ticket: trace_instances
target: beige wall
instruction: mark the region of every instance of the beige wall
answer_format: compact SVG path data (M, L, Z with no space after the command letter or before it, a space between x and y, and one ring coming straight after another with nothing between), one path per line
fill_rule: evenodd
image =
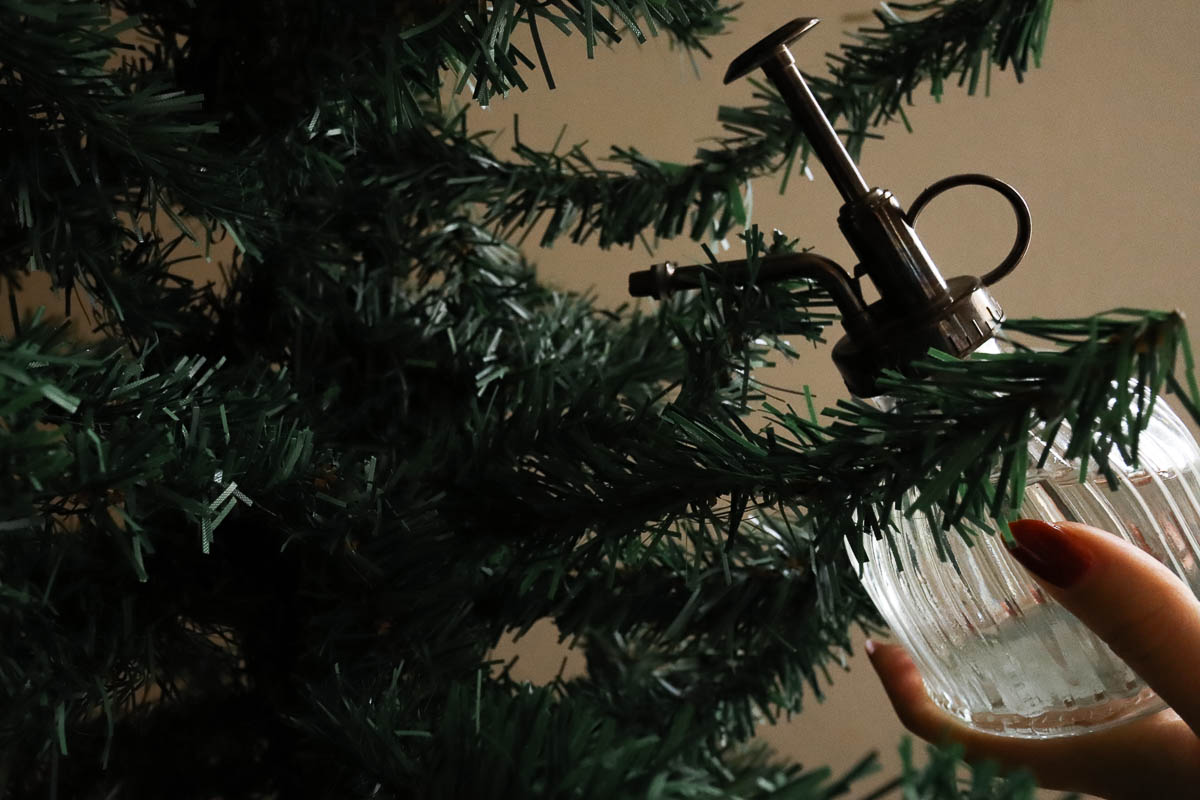
M995 73L991 97L970 97L952 89L941 104L922 96L910 114L915 134L892 125L883 142L868 143L861 166L869 183L892 189L904 202L937 178L959 172L988 172L1021 189L1034 215L1034 239L1024 263L993 290L1011 316L1067 316L1122 306L1182 309L1200 332L1200 224L1200 158L1200 5L1194 0L1158 0L1136 4L1111 0L1058 0L1043 65L1018 86L1009 73ZM794 49L803 70L823 73L824 52L837 46L841 32L874 6L860 0L815 0L799 3L749 2L728 35L712 43L713 61L701 64L698 80L686 59L660 42L598 51L594 63L587 63L579 37L553 44L550 56L559 89L552 93L536 82L528 93L499 101L472 118L477 127L511 129L512 114L520 113L523 140L548 146L566 121L565 141L589 140L589 154L602 156L609 144L632 144L653 157L686 161L701 138L717 134L716 107L748 100L749 84L721 85L724 68L741 49L793 16L819 16L826 20ZM856 654L828 691L828 698L791 722L763 733L772 744L799 762L845 768L868 749L880 748L886 764L898 764L894 746L901 732L863 656ZM1004 200L981 189L961 189L937 201L921 218L920 232L947 275L983 272L1007 252L1014 225ZM778 227L848 266L854 262L835 225L839 197L816 165L812 184L794 180L783 198L767 179L753 186L753 219L764 228ZM623 301L626 273L651 261L642 249L602 252L561 244L535 255L547 280L571 288L593 287L606 305ZM825 349L777 371L771 382L797 388L807 381L825 405L844 394ZM554 674L561 660L551 629L542 629L526 641L522 663L530 676ZM663 242L656 259L700 260L700 249L690 241Z

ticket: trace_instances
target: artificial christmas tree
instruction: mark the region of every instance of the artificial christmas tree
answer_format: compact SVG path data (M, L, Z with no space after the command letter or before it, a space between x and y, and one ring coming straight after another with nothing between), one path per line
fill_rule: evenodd
M580 149L497 158L469 129L449 90L466 89L477 103L552 71L540 40L559 27L594 43L653 32L697 50L731 15L713 3L341 4L307 3L0 3L0 87L6 110L4 274L12 288L32 269L50 273L65 299L87 297L100 340L86 345L34 316L0 344L3 685L1 784L15 796L838 796L862 778L870 761L840 778L775 763L745 744L758 721L796 710L853 625L879 624L842 544L848 534L894 535L887 521L899 499L915 490L949 527L1003 509L988 475L1009 475L1035 420L1067 419L1099 464L1113 447L1133 449L1150 406L1118 395L1182 389L1174 355L1187 342L1178 315L1149 313L1009 325L1057 348L985 370L931 356L883 379L900 413L845 403L830 425L778 405L762 431L743 416L762 399L753 369L795 336L817 340L834 320L830 296L810 283L734 282L713 269L703 291L643 313L597 311L586 298L542 288L516 243L542 218L541 242L567 237L606 246L654 237L723 235L746 218L740 187L751 176L798 166L805 152L777 95L763 89L753 107L723 111L728 137L683 167L620 150L615 170L598 169ZM950 1L927 4L907 19L887 15L816 90L856 151L874 123L898 113L918 82L998 66L1024 71L1043 40L1049 3ZM586 677L524 686L487 656L503 632L549 618L587 654ZM234 242L222 285L195 285L180 274L175 255L188 240L210 247ZM961 797L949 757L905 777L929 797ZM751 229L744 236L750 266L797 243ZM976 796L1019 796L1029 785L975 772Z

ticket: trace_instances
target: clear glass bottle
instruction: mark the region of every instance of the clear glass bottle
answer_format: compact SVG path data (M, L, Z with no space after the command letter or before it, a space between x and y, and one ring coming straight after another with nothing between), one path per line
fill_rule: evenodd
M1019 737L1044 738L1074 735L1098 730L1162 709L1164 704L1141 679L1084 625L1047 595L1009 554L999 535L979 535L971 547L954 531L947 535L950 558L940 559L928 516L897 514L896 553L885 540L866 539L867 562L861 564L863 584L898 640L910 651L932 699L946 710L979 730ZM1200 447L1179 417L1160 399L1139 444L1139 467L1129 466L1115 454L1111 462L1120 484L1115 492L1094 466L1081 484L1078 463L1063 458L1070 431L1060 429L1044 468L1031 470L1019 516L1049 521L1077 521L1105 529L1148 552L1170 568L1200 596ZM1031 442L1031 464L1041 455L1042 442Z
M1022 258L1031 236L1029 207L1014 188L985 174L954 175L928 186L905 211L893 193L866 183L786 47L820 21L804 17L787 23L742 53L729 66L726 83L762 67L844 199L837 222L859 261L853 277L829 260L811 253L767 257L757 279L766 277L768 262L775 280L804 277L823 285L837 304L847 334L833 347L833 357L850 391L870 392L880 368L899 366L933 348L960 358L990 344L1004 313L987 288L1006 276ZM1007 553L999 536L981 534L970 548L955 533L948 536L950 558L940 559L928 517L899 515L895 557L888 541L865 541L868 559L861 567L863 580L880 611L917 662L933 699L976 728L1025 737L1063 736L1095 730L1163 707L1142 681L1103 644L1047 595ZM1079 482L1079 466L1064 459L1066 432L1060 432L1045 467L1031 471L1020 515L1050 521L1075 520L1106 529L1160 558L1197 591L1200 524L1200 447L1164 401L1159 403L1140 444L1140 467L1113 462L1121 486L1112 492L1095 468ZM1016 241L1003 262L983 275L944 278L913 227L922 208L948 189L968 185L985 186L1007 198L1019 222ZM631 276L631 292L662 297L672 289L699 285L700 267L677 269L668 263ZM866 306L858 285L863 274L874 284L880 299ZM748 262L725 262L729 274L750 268Z

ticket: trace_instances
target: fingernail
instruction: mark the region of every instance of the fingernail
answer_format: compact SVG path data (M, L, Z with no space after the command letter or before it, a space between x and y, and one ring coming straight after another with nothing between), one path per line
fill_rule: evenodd
M1067 588L1075 584L1086 572L1093 562L1093 556L1066 532L1047 522L1031 519L1021 519L1010 523L1009 527L1016 542L1015 546L1009 545L1009 553L1028 570L1049 583L1061 588Z
M864 649L868 656L873 655L876 649L876 644L873 640L868 638L864 642Z

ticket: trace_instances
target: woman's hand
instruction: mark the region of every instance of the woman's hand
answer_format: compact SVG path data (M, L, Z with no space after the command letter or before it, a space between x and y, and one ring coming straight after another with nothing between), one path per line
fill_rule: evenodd
M1092 734L1047 740L1018 739L979 732L939 708L929 699L918 671L903 647L867 641L867 653L901 722L913 733L932 742L954 741L964 745L968 760L989 759L1031 770L1040 786L1053 789L1085 792L1116 800L1178 800L1200 797L1200 602L1180 579L1152 557L1110 533L1080 524L1021 520L1010 525L1018 545L1011 554L1035 576L1046 591L1094 631L1165 700L1168 710Z

